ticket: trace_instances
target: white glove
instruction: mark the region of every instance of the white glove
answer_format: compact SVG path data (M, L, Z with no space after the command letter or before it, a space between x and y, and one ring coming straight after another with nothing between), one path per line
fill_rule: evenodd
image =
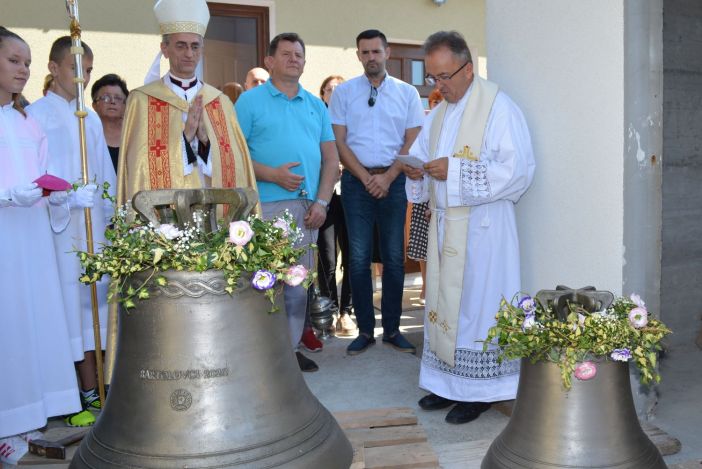
M94 199L97 188L97 184L87 184L87 185L79 187L73 192L71 192L68 198L68 203L71 208L92 208L94 205Z
M62 205L67 202L69 196L68 195L67 191L52 191L50 194L48 199L50 204L55 205Z
M26 185L17 186L11 189L10 194L10 198L14 206L30 207L42 197L42 189L35 183L31 183Z

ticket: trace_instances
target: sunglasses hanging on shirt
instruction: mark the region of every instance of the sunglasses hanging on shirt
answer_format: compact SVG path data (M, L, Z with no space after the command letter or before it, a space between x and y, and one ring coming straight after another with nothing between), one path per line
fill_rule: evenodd
M376 87L371 85L371 89L370 94L368 101L368 103L369 107L373 107L375 105L378 93L378 91Z

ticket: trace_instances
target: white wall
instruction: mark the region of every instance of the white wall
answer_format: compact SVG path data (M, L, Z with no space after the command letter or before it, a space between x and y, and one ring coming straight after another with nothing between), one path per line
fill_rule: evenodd
M561 284L577 287L592 285L619 294L640 293L654 313L660 310L661 201L662 16L662 0L593 0L586 2L564 2L560 0L491 0L486 3L486 45L489 76L521 106L529 122L537 163L534 185L519 204L517 209L522 251L523 289L531 292Z
M491 0L486 3L486 38L488 75L521 106L529 123L537 164L536 176L532 187L518 205L518 220L522 251L523 289L531 292L564 284L574 287L589 285L621 294L624 257L623 236L624 205L623 200L624 97L623 2L619 0L594 0L587 2L564 2L560 0Z

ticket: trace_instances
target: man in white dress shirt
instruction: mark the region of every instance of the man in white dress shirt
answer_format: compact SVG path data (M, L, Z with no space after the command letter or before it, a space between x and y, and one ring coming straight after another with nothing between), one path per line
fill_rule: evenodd
M446 422L458 424L473 421L494 402L515 398L520 367L516 361L497 362L498 352L493 349L483 352L481 342L494 322L501 298L511 299L520 289L519 245L513 207L531 183L535 166L529 133L523 114L513 101L494 84L474 75L471 55L465 40L458 32L433 33L425 42L426 84L438 87L445 100L431 112L410 153L426 161L422 170L405 165L407 198L414 203L429 201L432 212L428 243L425 342L420 372L420 386L431 393L419 401L419 406L427 411L456 406L446 416Z
M374 333L375 319L370 269L374 226L378 225L381 260L383 264L381 310L384 342L403 352L415 353L415 347L399 333L404 277L404 226L407 202L404 192L404 174L396 156L407 153L423 122L424 114L416 88L387 74L385 67L390 51L385 35L377 30L368 30L359 34L356 40L358 57L364 68L364 74L338 85L333 94L329 109L341 161L344 167L341 179L342 197L349 242L349 270L353 303L360 334L347 348L348 355L357 355L375 343Z

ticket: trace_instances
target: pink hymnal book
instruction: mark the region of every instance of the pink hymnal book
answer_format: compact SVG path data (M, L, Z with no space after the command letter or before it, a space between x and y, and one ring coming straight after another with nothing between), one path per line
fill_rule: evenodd
M72 188L72 185L64 179L48 174L45 174L33 181L34 182L43 189L42 196L48 196L51 192L56 191L66 191Z

